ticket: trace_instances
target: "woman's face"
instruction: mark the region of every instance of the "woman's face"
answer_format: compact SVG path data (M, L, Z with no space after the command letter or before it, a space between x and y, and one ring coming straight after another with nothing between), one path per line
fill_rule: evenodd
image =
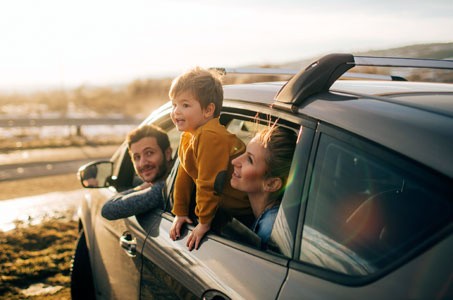
M256 139L252 139L247 146L246 152L231 161L234 167L234 171L230 182L232 187L236 189L250 194L255 193L263 192L264 188L265 176L267 169L266 159L267 151Z

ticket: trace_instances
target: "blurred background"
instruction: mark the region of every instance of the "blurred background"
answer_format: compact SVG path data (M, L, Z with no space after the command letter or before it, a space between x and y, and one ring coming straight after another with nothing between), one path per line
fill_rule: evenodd
M75 174L79 166L92 160L109 158L130 130L139 124L149 113L168 100L167 94L172 78L190 67L280 67L300 70L322 55L334 52L344 52L363 55L453 59L453 2L449 0L338 1L270 0L237 1L177 0L160 1L148 0L81 0L77 1L45 0L18 0L0 2L0 36L2 40L0 61L0 299L69 299L68 286L69 265L77 232L74 212L83 192ZM417 80L453 82L452 74L445 72L421 72L409 69L404 76ZM226 76L225 83L272 80L276 77ZM391 75L392 69L382 71Z

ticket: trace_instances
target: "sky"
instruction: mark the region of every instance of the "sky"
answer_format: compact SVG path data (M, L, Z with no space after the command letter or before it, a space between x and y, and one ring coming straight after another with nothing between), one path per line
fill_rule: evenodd
M0 0L0 90L17 91L24 89L69 88L85 85L104 85L128 83L134 80L158 77L173 77L193 66L212 67L235 67L247 65L274 64L289 62L318 56L332 52L353 52L384 49L414 44L438 42L453 42L453 0L341 0L225 0L73 0Z

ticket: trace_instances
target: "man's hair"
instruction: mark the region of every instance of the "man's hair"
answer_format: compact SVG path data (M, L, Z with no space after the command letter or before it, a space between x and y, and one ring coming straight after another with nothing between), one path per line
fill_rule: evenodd
M200 67L195 67L175 78L172 82L169 92L170 99L173 99L182 92L190 91L195 98L199 101L202 108L206 108L211 103L215 103L214 117L218 117L223 104L223 90L220 73L204 69Z
M128 149L130 150L132 144L137 142L146 137L152 137L156 138L158 144L162 151L163 152L169 148L170 144L168 136L162 129L154 125L144 125L131 131L127 136L126 140L128 145Z

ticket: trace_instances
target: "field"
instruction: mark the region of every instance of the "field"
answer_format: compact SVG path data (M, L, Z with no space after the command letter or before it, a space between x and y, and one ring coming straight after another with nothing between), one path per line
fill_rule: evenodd
M0 299L70 299L69 284L70 265L77 234L77 222L73 220L54 220L46 220L40 225L32 226L20 225L17 229L7 232L0 232L0 262L1 266Z
M49 219L39 225L31 226L21 223L17 223L18 229L6 232L0 232L0 264L1 268L0 275L0 299L70 299L69 282L70 263L73 253L77 236L77 222L71 218L74 212L68 212L66 218L58 219ZM57 187L59 191L72 190L81 187L73 174L54 176L8 182L0 182L0 188L6 196L16 197L41 194L56 191ZM25 186L34 187L30 189L18 189L17 186Z
M22 222L16 222L17 229L6 232L0 231L0 299L71 299L69 287L70 279L70 264L75 246L77 235L77 222L73 219L74 211L69 211L56 219L46 218L42 224L32 226ZM76 177L74 172L67 174L10 181L0 181L1 199L11 199L60 191L72 191L80 188L80 184ZM59 158L54 149L59 149L66 154L61 158L74 158L70 154L84 153L67 148L51 148L46 151L40 150L40 157L45 159L44 153L49 152L55 160ZM7 161L14 162L11 157Z

